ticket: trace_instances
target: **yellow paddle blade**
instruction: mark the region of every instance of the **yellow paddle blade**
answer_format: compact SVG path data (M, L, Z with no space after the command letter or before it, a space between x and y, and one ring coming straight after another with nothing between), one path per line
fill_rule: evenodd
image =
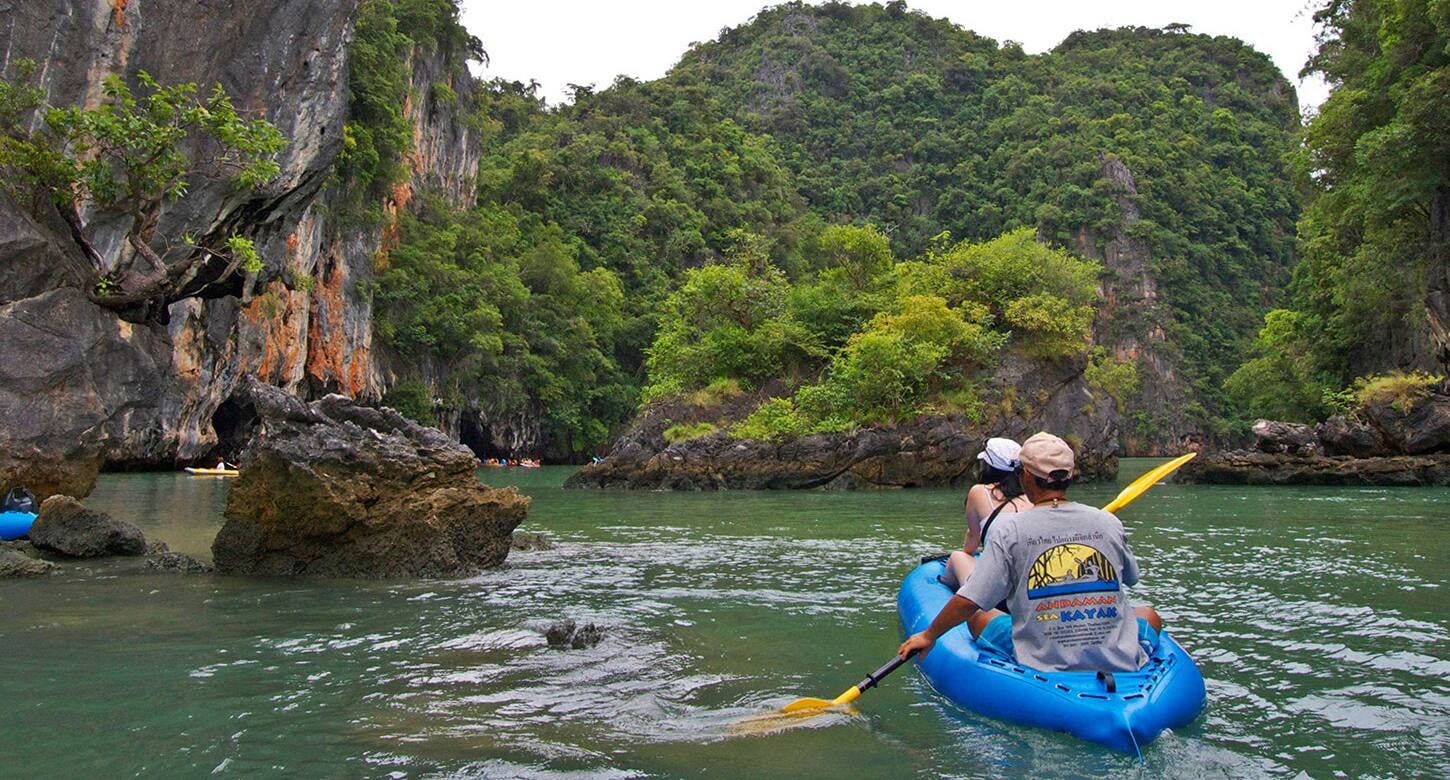
M1190 452L1155 468L1141 476L1123 489L1115 499L1102 509L1107 512L1113 513L1126 506L1185 463L1192 459L1196 456L1197 452Z
M733 736L756 736L772 733L804 724L817 716L832 712L854 713L854 708L837 706L852 701L855 697L846 698L847 694L843 694L837 701L815 698L804 698L796 700L773 712L744 718L727 726L727 733ZM859 691L853 687L851 690L859 697Z
M779 709L779 713L789 713L828 708L832 706L832 701L818 698L803 698L794 701Z

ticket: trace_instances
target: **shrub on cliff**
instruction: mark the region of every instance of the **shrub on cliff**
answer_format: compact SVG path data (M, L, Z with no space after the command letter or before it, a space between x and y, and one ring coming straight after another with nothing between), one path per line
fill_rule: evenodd
M70 239L91 264L93 274L92 301L138 320L156 314L183 297L197 270L215 257L225 263L217 278L224 279L239 270L255 273L263 267L252 240L236 234L207 237L157 235L164 206L183 197L191 180L202 177L229 180L242 190L251 190L278 175L274 157L287 143L274 126L262 119L243 120L220 83L200 98L195 82L163 86L143 70L136 75L137 91L114 74L103 81L103 98L95 107L48 105L44 91L34 83L35 63L17 62L15 81L0 80L0 182L17 202L29 204L36 213L50 212L67 226ZM128 251L109 264L93 243L94 223L110 218L123 220Z
M1360 407L1379 405L1390 406L1403 414L1408 414L1421 402L1430 397L1432 390L1445 382L1445 377L1417 371L1393 371L1384 374L1361 377L1353 384L1354 397Z

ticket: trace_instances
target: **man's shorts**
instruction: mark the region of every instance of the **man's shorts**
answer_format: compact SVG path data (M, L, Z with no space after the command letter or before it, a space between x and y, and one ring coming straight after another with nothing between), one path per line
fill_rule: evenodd
M975 641L979 649L1015 662L1016 658L1012 634L1012 621L1010 615L1004 614L990 620ZM1153 629L1144 618L1138 616L1138 639L1146 654L1151 655L1157 647L1159 640L1158 632Z

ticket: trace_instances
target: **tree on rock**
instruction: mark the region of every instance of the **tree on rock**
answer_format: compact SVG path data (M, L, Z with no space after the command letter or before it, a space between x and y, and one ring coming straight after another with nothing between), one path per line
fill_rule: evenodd
M252 240L236 234L161 236L157 230L165 205L184 196L190 182L198 178L229 181L246 191L275 177L280 169L273 158L287 143L278 130L265 120L240 117L220 83L202 98L195 83L162 86L145 71L138 72L139 91L134 93L118 75L104 80L104 98L96 107L55 107L45 102L43 89L36 85L34 62L20 62L13 81L0 81L0 182L18 203L28 204L39 217L52 208L94 271L91 300L134 320L152 316L180 297L209 259L226 263L217 278L261 270L262 264ZM94 242L94 227L98 220L120 218L127 250L108 261Z

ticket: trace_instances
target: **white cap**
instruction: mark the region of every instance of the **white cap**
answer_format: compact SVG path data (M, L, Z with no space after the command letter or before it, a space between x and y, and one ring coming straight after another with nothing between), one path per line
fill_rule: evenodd
M978 454L977 458L985 462L993 468L1003 471L1013 471L1019 464L1019 454L1022 448L1017 442L1006 438L994 437L988 439L982 452Z

